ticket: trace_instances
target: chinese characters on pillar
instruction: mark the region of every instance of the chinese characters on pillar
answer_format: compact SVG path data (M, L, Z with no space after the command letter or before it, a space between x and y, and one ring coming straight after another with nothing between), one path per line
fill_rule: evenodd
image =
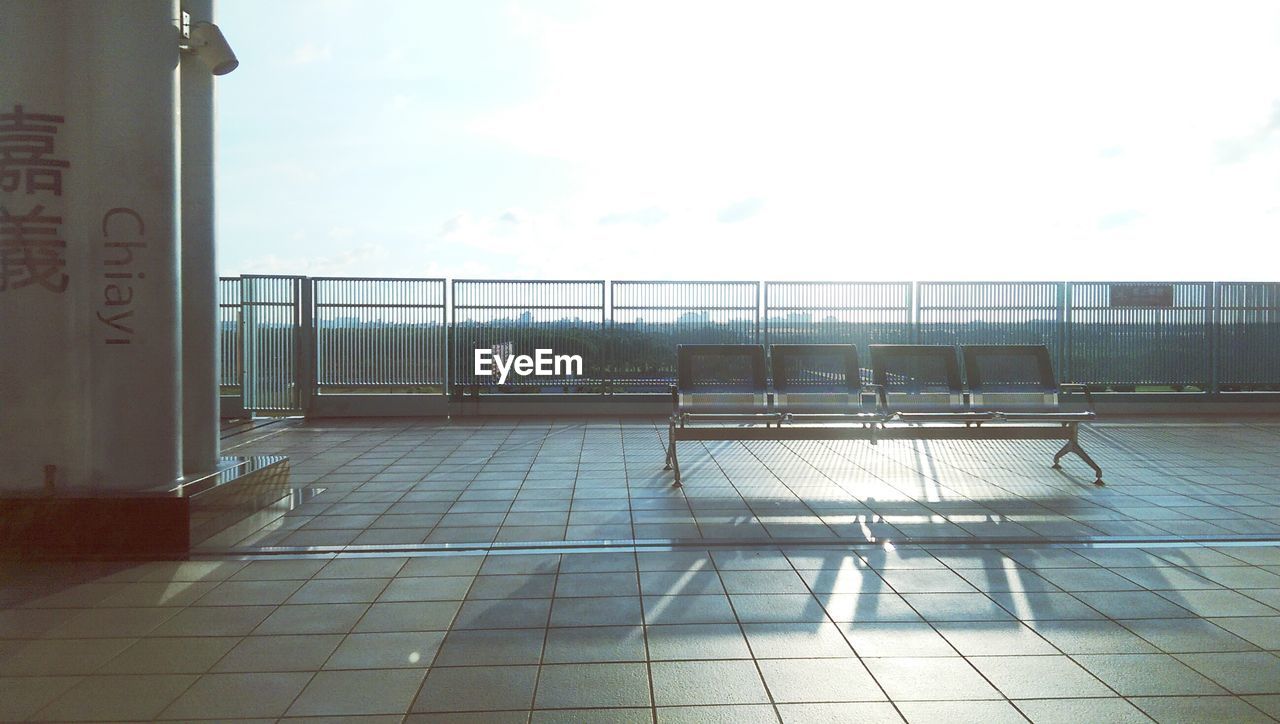
M69 161L56 158L55 141L58 127L65 122L63 116L28 112L18 103L11 112L0 113L0 292L35 286L58 294L67 289L69 279L66 273L65 242L60 233L63 172L70 166Z

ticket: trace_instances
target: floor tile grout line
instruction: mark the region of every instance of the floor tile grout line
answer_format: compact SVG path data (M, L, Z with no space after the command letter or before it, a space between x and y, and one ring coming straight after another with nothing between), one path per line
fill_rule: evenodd
M675 493L683 503L683 509L687 510L695 528L701 537L703 533L703 527L689 500L688 492L683 486L675 489ZM658 445L660 449L665 450L664 445L670 444L669 441L663 443L663 431L660 425L653 426L653 433L658 439ZM629 509L634 509L634 504L629 494ZM666 479L665 470L662 476L664 484ZM628 471L627 476L628 482L630 479L630 474ZM625 434L624 436L624 448L625 446ZM634 528L634 516L633 518L633 530Z
M835 621L827 607L813 590L812 586L796 568L795 563L787 553L780 548L779 552L787 562L791 570L801 581L809 595L813 600L817 601L827 621L834 626L856 659L902 720L907 722L907 718L896 701L889 694L884 685L866 663L863 656L859 653L843 627ZM879 571L875 570L868 566L867 570L873 573L883 584L888 585ZM862 559L854 554L854 559Z
M481 560L476 568L475 573L471 574L471 579L463 598L445 628L440 642L435 653L426 667L426 673L417 691L410 700L405 719L414 712L415 706L427 687L432 671L437 668L437 663L448 641L464 605L475 585L476 580L479 576L484 564L488 557L486 554Z
M753 668L770 703L775 717L778 722L784 721L779 704L768 683L747 633L733 599L724 583L719 566L711 552L707 550L706 559L710 564L710 570L716 574L716 579L724 593L740 634L751 658Z
M1064 592L1074 598L1087 607L1096 611L1104 620L1126 631L1142 640L1153 647L1160 654L1154 654L1169 657L1179 661L1184 666L1207 680L1223 689L1226 695L1233 695L1230 691L1223 687L1210 677L1181 661L1176 654L1170 652L1126 625L1124 621L1140 621L1144 620L1153 621L1158 621L1171 620L1166 617L1123 619L1115 619L1103 612L1091 606L1086 602L1073 595L1075 592L1064 589ZM1045 639L1047 643L1060 651L1064 655L1068 657L1074 664L1087 672L1119 697L1127 701L1134 697L1139 697L1145 695L1128 695L1122 694L1109 684L1101 679L1101 677L1075 659L1075 655L1063 651L1051 641ZM1192 617L1179 618L1173 620L1208 620L1202 616L1194 615L1194 611L1189 613L1193 613ZM1131 653L1109 654L1111 656L1144 656L1153 654L1138 653ZM1145 711L1131 702L1129 703L1145 715ZM1100 566L1102 569L1110 571L1112 567L1104 566ZM1149 593L1157 593L1144 587L1143 590ZM1040 635L1038 631L1033 630L1036 634ZM1020 619L1016 619L1020 622L1026 624ZM997 605L1002 605L996 600ZM1109 591L1099 591L1104 593ZM942 562L946 565L946 561Z
M556 564L555 577L552 588L552 594L548 604L546 618L544 622L542 642L539 650L537 668L534 674L534 682L530 697L529 708L530 712L525 721L532 721L532 712L537 708L537 700L545 659L547 642L550 636L551 624L555 601L555 594L559 588L560 567L564 557L556 553ZM530 465L530 471L536 463L538 455L544 447L548 436L544 436L541 441ZM521 489L528 479L528 471L521 482ZM441 648L443 651L443 642Z
M1053 642L1045 637L1033 627L1029 626L1024 619L1020 618L1016 612L1010 610L996 599L989 595L990 592L979 589L979 592L999 608L1009 614L1017 625L1027 629L1041 641L1066 658L1074 665L1084 671L1096 681L1118 697L1124 697L1118 691L1090 669L1082 664L1071 654L1064 650ZM1029 720L1032 718L1019 707L1012 697L1008 696L998 687L974 664L970 661L970 666L974 669L994 688L1003 695L1009 703ZM964 655L942 632L938 630L934 623L924 619L936 633L949 643L961 657L963 655L967 662L969 657ZM945 567L945 569L956 575L960 575L947 561L934 555L934 558ZM1058 586L1051 581L1048 581L1049 585ZM1000 556L1007 559L1003 551ZM1088 603L1080 602L1088 607ZM1064 592L1070 595L1070 592L1064 590ZM1033 567L1032 572L1036 572ZM1113 624L1118 622L1111 621ZM909 601L907 605L911 605Z
M311 675L290 701L289 704L282 709L280 716L286 716L291 708L296 705L299 700L313 681L315 681L324 667L346 640L351 631L354 631L360 622L372 607L371 603L365 606L365 608L361 615L353 625L352 624L351 630L344 634L342 639L338 643L321 664L313 670L310 671ZM273 614L288 603L283 603L276 606L274 611L266 617L258 625L254 627L253 631L255 631ZM331 561L322 567L309 579L302 584L318 579L316 577L333 562ZM384 586L383 591L390 584L390 580L393 580L395 576L393 575ZM403 564L399 567L403 569ZM249 635L252 636L252 630ZM299 590L302 589L300 585ZM222 662L220 658L219 663ZM226 654L229 655L230 651ZM381 590L379 594L381 596Z
M649 638L649 627L648 614L645 604L645 597L638 551L631 551L631 557L636 573L636 597L640 610L640 624L645 656L645 668L649 691L649 697L651 720L652 724L657 724L657 694L652 667L653 658Z
M783 480L765 460L761 459L759 455L756 451L760 446L753 447L746 442L742 442L743 446L765 469L769 470L788 491L795 497L797 501L804 505L811 515L819 521L824 529L831 533L834 540L839 538L838 533L819 515L812 508L802 497L795 493L794 489ZM784 449L791 449L788 443L783 444ZM768 532L768 526L762 524L762 525Z
M636 599L640 609L640 628L645 656L644 664L649 695L650 723L657 724L658 715L656 702L657 694L653 676L647 612L644 603L644 595L638 551L632 549L630 553L636 574ZM630 474L624 463L623 470L623 478L627 493L628 509L632 534L635 535L635 520L633 498L631 494ZM617 426L617 432L619 439L619 448L625 461L625 446L626 436L619 419Z
M954 525L956 525L962 529L965 529L961 525L953 523L950 519L949 516L944 513L942 513L935 509L926 505L925 507L932 512L932 513L941 517ZM900 488L901 487L891 486L896 488L910 499L914 500L917 496L914 495L908 491L905 491ZM973 501L970 497L958 491L953 491L956 495L967 500ZM983 479L987 484L992 485L998 489L1004 490L1005 488L997 484L992 483ZM825 446L840 454L830 442L826 442ZM1023 496L1014 493L1015 497L1021 500L1029 501L1031 500ZM928 477L923 470L916 470L916 473L927 478ZM929 454L926 449L924 455L932 460L934 456ZM857 465L858 463L854 460L848 458L842 455L846 459L853 464ZM957 471L967 475L970 474L962 469L957 469ZM923 445L927 448L929 447L929 441L923 441ZM884 456L883 452L876 451L878 455ZM893 458L887 458L896 462L898 461ZM941 485L942 483L936 480L934 481ZM872 476L879 478L869 471ZM912 446L913 450L915 447L914 442ZM944 461L943 464L947 464ZM952 467L949 464L948 467Z

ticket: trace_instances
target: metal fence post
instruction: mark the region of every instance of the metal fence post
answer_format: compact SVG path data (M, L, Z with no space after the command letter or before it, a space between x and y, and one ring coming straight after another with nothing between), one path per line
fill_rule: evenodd
M1061 282L1057 285L1056 316L1055 324L1056 332L1057 350L1055 364L1059 383L1068 381L1066 366L1067 354L1065 348L1066 342L1065 317L1065 307L1068 291L1067 282Z
M918 344L921 337L919 307L918 282L911 282L907 290L907 298L909 310L908 318L908 322L910 338L910 343L914 344Z
M242 411L247 410L247 401L246 392L248 360L245 341L246 325L243 302L245 298L246 279L242 276L237 278L237 298L240 304L236 312L236 359L238 363L236 379L236 383L240 391L240 407Z
M1064 381L1075 382L1073 364L1072 306L1073 302L1073 283L1069 282L1063 282L1062 317L1062 332L1063 336L1062 353L1063 358L1061 375Z
M317 336L315 322L314 295L314 280L308 277L302 277L297 280L298 288L298 332L297 336L299 347L296 364L297 364L296 376L299 394L298 406L304 416L310 416L312 399L316 391L317 367Z
M447 300L446 319L447 326L445 387L447 395L452 395L456 388L461 395L461 390L457 387L456 362L456 294L457 280L450 280L448 284L449 291Z
M1221 350L1218 290L1218 284L1214 282L1206 282L1206 316L1210 377L1209 386L1205 393L1210 396L1216 396L1220 391L1220 350Z
M613 366L614 362L612 332L612 280L602 281L600 289L601 295L600 300L601 310L600 321L601 349L604 358L599 366L600 372L600 395L612 394L612 383L614 371Z
M762 343L760 306L761 302L760 281L754 283L754 309L755 319L754 342L758 344Z
M768 316L769 304L769 283L765 282L763 286L762 306L764 314L757 313L758 326L763 324L761 335L762 342L767 350L769 343L769 320Z

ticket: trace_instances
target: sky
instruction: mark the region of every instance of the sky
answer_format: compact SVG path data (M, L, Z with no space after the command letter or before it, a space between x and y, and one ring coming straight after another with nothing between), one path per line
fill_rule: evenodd
M219 273L456 278L846 280L1276 280L1280 273L1280 2L1064 2L674 1L332 0L218 0L216 19L242 64L217 81L217 208Z

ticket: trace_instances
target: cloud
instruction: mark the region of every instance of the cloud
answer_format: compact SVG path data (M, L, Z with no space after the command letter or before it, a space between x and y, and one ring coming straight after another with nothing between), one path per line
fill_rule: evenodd
M385 271L393 256L385 246L377 244L364 244L355 248L324 256L281 256L269 254L246 261L233 274L267 274L321 276L388 276Z
M653 206L645 208L626 212L614 212L603 215L597 220L600 225L633 224L644 226L653 226L659 224L668 218L668 213L662 209Z
M572 20L522 13L520 26L542 47L542 92L475 119L470 130L522 154L561 161L582 177L582 190L553 207L566 214L601 207L600 227L624 226L634 218L616 209L669 209L661 225L596 256L599 270L644 264L631 250L640 248L667 255L697 274L835 276L843 278L1041 277L1045 249L1072 249L1071 258L1054 263L1058 274L1075 278L1239 275L1233 262L1185 267L1207 241L1245 254L1277 232L1275 167L1280 157L1270 126L1260 134L1258 119L1277 119L1269 68L1280 65L1280 45L1267 29L1280 17L1265 5L1235 6L1223 16L1165 12L1158 3L1111 4L1088 1L1068 12L997 0L963 6L931 2L927 14L906 6L810 2L782 11L771 3L709 2L680 6L680 23L669 22L675 5L597 5ZM813 252L797 263L770 251L782 243L800 244ZM1187 56L1189 37L1212 45L1214 52ZM591 240L578 251L612 248L602 240ZM865 248L884 250L869 264ZM1151 260L1153 246L1173 252Z
M1219 162L1223 164L1235 164L1248 160L1252 157L1269 149L1274 150L1277 146L1276 139L1280 137L1280 100L1274 104L1269 120L1255 132L1246 136L1221 140L1217 145L1217 154Z
M290 64L299 66L317 63L329 60L332 55L332 46L327 44L323 45L311 42L307 42L295 48L289 58Z
M758 197L745 199L729 205L720 210L717 216L717 220L722 223L736 223L750 218L758 213L764 207L764 200Z
M810 1L786 7L753 0L654 3L606 3L554 10L538 4L514 4L502 33L458 31L457 46L436 43L431 57L385 43L361 5L333 21L334 31L296 50L297 62L323 63L340 44L345 78L390 80L358 105L370 113L346 118L324 112L334 84L278 106L299 111L251 153L222 153L220 175L236 174L234 188L220 196L222 228L237 230L242 257L263 265L256 239L266 235L291 248L275 262L295 274L310 260L398 275L427 268L511 276L911 279L1043 277L1047 257L1060 277L1239 277L1242 260L1279 237L1280 114L1271 68L1280 67L1279 8L1269 3L1231 4L1207 14L1140 0L1121 4L1084 0L1068 9L1007 0L912 5ZM359 239L379 239L387 255L352 261L342 251ZM261 127L260 103L220 127L224 135ZM340 208L371 210L351 217L348 234L331 239L325 222ZM280 78L245 79L265 84L256 98L278 99ZM450 28L485 17L460 4ZM507 84L515 66L534 81ZM487 62L464 63L481 46ZM299 227L308 235L288 244Z
M1131 224L1141 219L1142 214L1135 210L1130 209L1107 214L1098 219L1098 230L1108 230Z

